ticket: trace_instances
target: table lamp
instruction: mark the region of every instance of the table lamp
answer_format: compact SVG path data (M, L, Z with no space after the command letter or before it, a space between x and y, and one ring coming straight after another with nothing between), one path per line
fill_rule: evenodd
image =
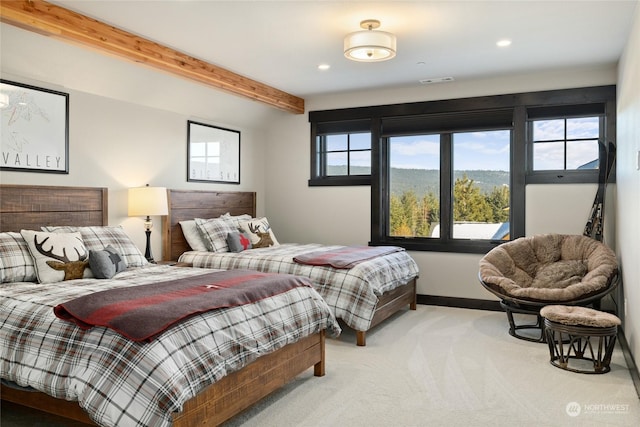
M150 263L155 263L152 253L150 240L152 225L151 216L160 216L168 214L167 190L163 187L151 187L147 184L145 187L131 188L128 191L128 216L146 216L144 224L146 236L146 244L145 257Z

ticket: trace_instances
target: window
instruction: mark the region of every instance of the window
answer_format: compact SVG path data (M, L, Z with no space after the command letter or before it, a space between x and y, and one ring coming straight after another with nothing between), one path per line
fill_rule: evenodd
M592 182L597 182L601 159L600 148L606 146L605 125L605 109L603 103L567 106L563 108L559 107L538 107L528 109L527 137L529 158L527 179L527 183Z
M583 118L566 118L546 120L535 120L531 122L533 150L533 170L563 170L598 169L598 142L600 137L599 130L599 117L585 117Z
M485 253L499 243L525 235L525 190L528 183L582 183L597 182L599 164L603 161L601 149L604 143L615 139L615 87L597 87L365 107L310 112L312 153L310 185L350 185L366 176L357 173L371 173L359 183L371 185L371 245L398 245L410 250L473 253ZM359 164L358 152L371 152L369 165ZM371 137L369 145L355 141L358 135Z
M352 121L324 123L317 126L318 130L312 145L312 176L309 182L310 185L369 185L371 174L371 140L370 121Z
M431 237L434 229L439 225L440 217L440 135L416 135L412 136L389 137L389 141L390 193L388 209L389 221L389 235L396 237Z
M318 136L318 141L317 145L319 153L318 158L321 164L320 170L324 171L324 176L340 176L371 175L371 133L346 133L348 134L324 135Z
M511 130L493 130L477 132L462 132L453 134L453 164L454 178L452 204L453 216L452 239L506 240L510 238L510 160Z
M389 191L387 210L388 222L387 235L389 239L409 239L436 247L460 248L472 241L474 246L479 241L494 242L509 239L511 232L510 220L511 206L510 189L511 129L496 129L491 130L468 131L396 136L389 136L385 139L388 145Z

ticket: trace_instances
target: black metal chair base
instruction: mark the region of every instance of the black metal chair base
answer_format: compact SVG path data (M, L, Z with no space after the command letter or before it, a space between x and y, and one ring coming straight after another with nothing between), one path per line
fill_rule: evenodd
M550 353L550 363L558 368L573 372L588 374L602 374L610 371L610 363L616 340L617 332L617 326L607 327L602 328L576 325L566 325L544 318L544 329Z
M544 333L544 326L543 319L540 315L540 307L536 306L513 305L503 299L500 303L501 307L504 309L508 319L509 325L509 334L516 338L532 342L546 342L546 337ZM535 316L536 320L536 323L530 324L516 324L513 313ZM521 330L532 330L537 331L533 337L517 333Z

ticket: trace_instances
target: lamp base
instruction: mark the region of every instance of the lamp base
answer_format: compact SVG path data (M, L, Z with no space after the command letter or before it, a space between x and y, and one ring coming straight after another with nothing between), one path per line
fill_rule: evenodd
M145 257L149 263L153 263L155 264L156 262L153 257L151 247L151 243L150 239L151 235L151 231L152 230L149 229L145 230L146 236L146 242Z

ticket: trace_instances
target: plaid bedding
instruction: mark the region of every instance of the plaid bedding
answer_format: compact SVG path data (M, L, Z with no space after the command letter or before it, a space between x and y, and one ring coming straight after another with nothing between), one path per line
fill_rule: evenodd
M0 294L0 378L25 387L32 387L57 398L78 401L80 405L97 424L104 426L170 426L172 413L180 411L184 402L227 374L240 369L259 357L316 332L326 329L329 336L336 336L340 329L325 302L312 288L302 287L244 306L216 310L192 316L161 334L151 343L134 342L107 328L98 327L85 331L71 323L55 318L53 306L70 299L110 288L132 286L203 274L203 269L162 266L148 266L126 270L109 280L83 279L49 284L23 283L1 284Z
M194 267L228 269L250 269L267 272L296 274L310 278L314 286L332 310L336 318L340 318L350 327L356 330L365 331L369 329L377 305L377 297L404 284L418 276L418 267L415 261L403 250L362 262L350 269L337 269L325 266L315 266L300 264L294 261L293 257L321 250L338 250L345 246L331 246L316 244L283 244L266 248L253 249L235 253L221 253L190 251L181 255L178 261L192 263Z

